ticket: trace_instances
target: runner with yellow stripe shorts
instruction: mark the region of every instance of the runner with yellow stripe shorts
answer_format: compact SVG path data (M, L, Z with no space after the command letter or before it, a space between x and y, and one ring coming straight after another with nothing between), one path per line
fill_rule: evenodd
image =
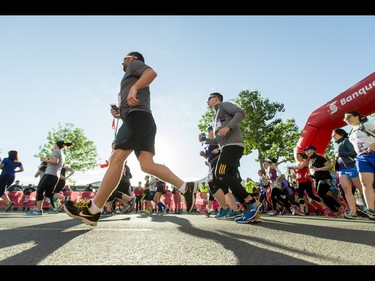
M225 185L219 188L223 189L224 194L228 193L230 188L232 193L242 205L245 209L243 214L236 213L230 216L236 223L245 224L261 220L258 215L261 204L258 200L247 193L244 187L241 183L241 179L239 171L240 161L243 155L244 145L242 134L239 127L239 124L245 116L245 113L242 109L230 102L223 102L223 96L219 93L215 92L210 94L207 103L210 109L215 110L215 116L213 121L214 139L207 139L206 144L218 144L220 148L221 152L216 164L214 171L214 175L219 181ZM202 137L200 134L199 138L200 142ZM229 218L228 214L225 218Z

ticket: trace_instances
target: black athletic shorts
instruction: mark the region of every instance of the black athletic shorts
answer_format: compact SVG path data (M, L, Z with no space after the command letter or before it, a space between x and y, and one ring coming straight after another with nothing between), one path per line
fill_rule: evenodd
M127 114L124 119L122 124L117 134L115 142L115 149L133 150L138 158L140 151L148 151L155 155L155 137L157 129L154 119L151 113L144 111L134 111Z

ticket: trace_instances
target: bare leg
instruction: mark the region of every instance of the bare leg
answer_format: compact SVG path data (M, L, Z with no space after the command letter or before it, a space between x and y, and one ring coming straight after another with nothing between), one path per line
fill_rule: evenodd
M104 176L96 196L93 200L94 203L97 207L102 208L108 199L111 194L118 184L120 180L122 171L124 166L124 162L132 151L130 150L124 150L118 149L113 151L108 168Z
M10 201L10 200L7 194L3 194L1 197L5 202L7 205Z
M374 191L373 187L374 175L373 173L359 173L361 182L362 182L363 192L367 208L374 211L374 202L375 198Z
M346 175L342 175L340 178L341 187L343 188L345 194L345 198L352 213L356 213L356 202L354 196L352 192L352 182Z
M232 193L228 192L225 196L225 199L229 206L233 211L238 212L239 210L237 203Z
M213 193L213 195L217 201L219 205L221 208L222 209L226 209L226 199L224 194L222 190L220 189L218 189L214 195Z
M163 181L167 182L176 187L179 188L184 184L184 181L182 180L173 173L167 166L159 164L154 162L152 153L144 151L141 151L138 160L140 163L141 168L143 172L153 175Z

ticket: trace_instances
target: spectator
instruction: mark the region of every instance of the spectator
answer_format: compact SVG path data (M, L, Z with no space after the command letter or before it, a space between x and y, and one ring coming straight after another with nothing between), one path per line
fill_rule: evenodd
M92 192L93 190L93 186L91 183L87 185L85 189L85 191L87 191Z
M16 179L15 184L12 185L7 188L7 191L11 192L18 191L23 191L22 185L20 185L20 181L18 179L17 181Z
M138 186L134 189L134 193L136 200L136 213L139 212L141 212L143 209L143 205L142 207L143 202L142 197L143 199L144 189L142 187L142 182L138 182Z
M26 204L27 206L30 199L30 195L31 193L36 191L36 188L32 185L34 184L29 184L28 187L26 187L23 191L24 195L23 202L23 211L27 211L29 211L30 207L27 207L27 210L26 209Z
M23 191L24 194L29 194L36 191L36 188L32 185L34 184L29 184L28 187L26 187Z
M62 190L63 192L67 192L72 191L70 187L70 185L65 185L65 186Z

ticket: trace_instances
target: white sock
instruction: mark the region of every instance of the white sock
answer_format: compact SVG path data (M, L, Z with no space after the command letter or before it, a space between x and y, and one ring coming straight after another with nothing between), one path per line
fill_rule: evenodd
M186 192L186 182L182 183L184 184L179 188L179 190L182 194Z
M89 209L90 213L95 214L96 214L102 211L102 209L98 207L94 204L93 199L91 202L91 205Z

